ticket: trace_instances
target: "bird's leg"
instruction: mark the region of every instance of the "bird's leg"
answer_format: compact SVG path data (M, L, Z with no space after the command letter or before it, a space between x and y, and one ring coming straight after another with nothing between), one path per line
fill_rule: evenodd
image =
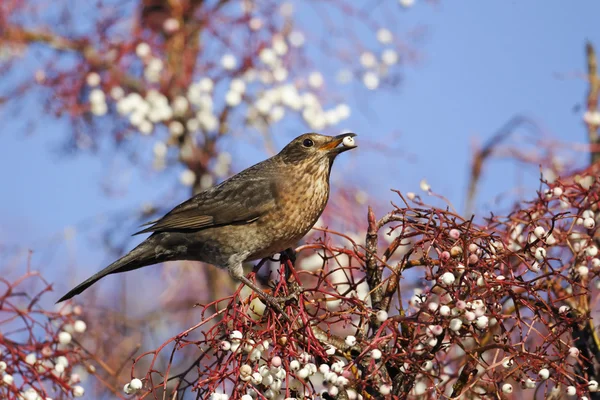
M281 255L290 260L293 265L295 265L296 259L296 252L292 247L288 248L281 253Z
M295 266L296 258L296 251L291 247L284 250L281 254L281 260L284 266L285 280L291 293L288 297L296 297L300 291L300 287L299 282L291 279L294 274L292 270ZM290 264L286 261L289 260Z
M240 277L235 278L240 281L250 288L263 300L280 314L287 322L292 322L290 318L282 308L280 304L287 301L289 299L280 297L275 297L266 293L253 282L245 276L241 275Z
M258 272L267 260L275 261L279 261L284 267L285 280L288 284L288 288L292 293L284 297L276 297L272 296L277 302L286 302L292 299L297 299L297 296L300 291L299 285L292 281L290 285L290 279L292 275L289 265L285 260L288 259L292 262L292 266L295 262L296 256L295 250L289 248L280 253L280 256L279 260L275 260L270 258L263 258L259 263L254 266L253 270L257 279L269 286L264 280L259 277ZM239 280L238 276L242 276L244 271L237 271L231 272L231 276Z
M282 308L280 304L288 301L290 298L289 296L283 297L276 297L266 293L252 281L246 277L243 273L242 263L240 263L229 268L228 269L230 274L234 279L239 281L243 283L250 288L262 299L269 305L272 307L289 322L292 321Z
M290 300L297 298L297 293L295 292L289 295L285 296L274 296L269 294L265 292L247 277L243 275L234 278L248 286L262 298L270 304L279 304L284 303Z

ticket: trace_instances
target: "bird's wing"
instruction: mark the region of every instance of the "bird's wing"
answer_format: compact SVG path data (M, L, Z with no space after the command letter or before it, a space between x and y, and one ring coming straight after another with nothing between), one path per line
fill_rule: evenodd
M136 233L197 230L213 226L250 223L256 220L276 206L277 183L273 176L260 177L261 176L236 176L220 185L200 193L176 207L159 220L153 221L151 226Z

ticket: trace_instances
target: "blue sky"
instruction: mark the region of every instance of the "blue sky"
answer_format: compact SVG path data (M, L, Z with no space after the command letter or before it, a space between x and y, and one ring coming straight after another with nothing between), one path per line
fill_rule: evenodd
M436 192L444 194L462 211L473 141L483 142L515 114L522 114L537 120L546 135L567 142L586 142L585 130L581 121L582 111L574 111L574 106L583 104L586 91L584 52L585 41L589 40L600 49L600 31L597 25L600 3L591 0L574 2L520 1L442 1L437 5L424 4L417 0L415 6L400 15L398 31L422 24L429 32L419 46L422 58L420 62L407 68L404 82L397 91L368 94L369 113L358 112L363 103L351 95L347 100L353 108L353 115L344 125L361 135L357 138L373 142L394 141L384 145L400 151L385 158L363 148L335 164L334 182L351 179L371 196L384 200L393 198L389 188L418 192L420 179L426 178ZM2 122L0 167L4 193L0 200L0 244L36 250L33 260L34 266L43 266L56 245L51 238L83 220L109 212L138 207L143 201L165 198L165 191L172 189L169 177L120 170L123 165L106 156L82 155L70 157L58 152L64 123L49 122L34 135L25 137L22 125L8 119ZM485 171L479 206L489 210L489 200L499 193L521 183L536 190L538 172L534 169L526 171L509 163L497 161L489 164ZM86 240L79 239L72 247L61 247L61 258L89 271L102 267L110 258L90 249ZM108 197L102 192L102 182L116 175L125 190L120 195ZM266 156L255 150L234 165L244 168ZM280 148L291 135L276 139ZM85 277L88 272L80 272L71 283ZM389 132L400 132L399 138L390 139Z

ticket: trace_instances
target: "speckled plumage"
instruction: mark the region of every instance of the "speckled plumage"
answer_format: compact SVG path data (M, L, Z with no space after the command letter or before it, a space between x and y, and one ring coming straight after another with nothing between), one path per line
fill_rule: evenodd
M66 300L81 292L106 275L135 269L161 262L176 260L196 260L227 268L232 276L249 284L242 272L242 262L260 259L282 251L295 245L313 226L325 208L329 195L329 174L335 157L340 153L353 147L339 147L343 139L354 134L347 134L333 137L316 134L305 134L296 138L278 154L245 170L216 186L198 194L175 208L145 229L137 233L154 232L147 239L129 253L76 287L58 301Z

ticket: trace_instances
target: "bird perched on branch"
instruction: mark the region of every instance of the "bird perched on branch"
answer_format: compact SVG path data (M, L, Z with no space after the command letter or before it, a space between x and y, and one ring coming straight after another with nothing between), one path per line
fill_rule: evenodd
M324 210L330 193L329 178L332 165L336 157L341 153L356 147L352 132L333 137L312 133L308 133L295 138L278 154L245 170L216 186L206 190L177 206L163 217L148 224L150 226L135 234L153 232L148 238L127 254L74 288L61 298L59 302L69 299L85 290L106 275L129 271L157 263L178 260L191 260L209 263L221 268L227 268L233 278L244 283L271 303L275 301L273 297L265 293L243 274L242 263L267 257L285 250L296 244L312 227Z

